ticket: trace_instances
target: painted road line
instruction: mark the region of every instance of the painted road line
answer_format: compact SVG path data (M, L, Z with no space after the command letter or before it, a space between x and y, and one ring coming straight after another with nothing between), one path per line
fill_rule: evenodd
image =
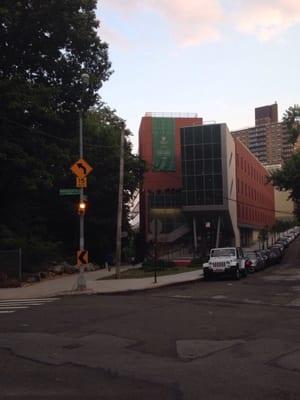
M50 302L61 299L59 298L30 298L26 299L6 299L0 300L0 302L22 302L33 301Z
M48 298L42 299L38 298L40 299L18 299L4 300L0 300L0 314L10 314L20 310L28 309L28 308L36 306L42 306L46 304L50 304L52 302L56 300L59 300L59 298Z
M0 311L0 314L8 314L13 313L16 311L6 310L4 311Z
M36 302L30 301L13 301L15 302L7 301L0 301L0 307L3 303L3 305L8 304L12 306L19 304L20 306L22 305L26 306L27 304L34 305L38 306L42 304L51 304L47 301L48 302L44 303L41 301L34 301Z
M9 305L3 305L5 306L0 305L0 310L3 309L24 309L28 308L28 306L14 305L15 306Z

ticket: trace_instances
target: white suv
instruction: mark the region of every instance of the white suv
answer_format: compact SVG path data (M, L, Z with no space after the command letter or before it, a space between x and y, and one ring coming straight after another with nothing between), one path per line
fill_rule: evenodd
M214 274L228 273L236 280L240 279L241 275L243 276L247 276L247 271L245 263L245 259L242 248L236 247L228 247L224 248L214 248L210 250L210 257L208 262L203 264L204 279L207 280Z

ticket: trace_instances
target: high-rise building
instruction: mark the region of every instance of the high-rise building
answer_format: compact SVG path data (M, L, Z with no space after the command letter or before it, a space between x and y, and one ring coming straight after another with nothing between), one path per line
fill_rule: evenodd
M277 103L274 103L274 104L255 108L255 124L256 126L274 123L278 123L278 107Z
M255 126L241 130L233 131L232 134L248 147L251 152L257 157L262 164L266 165L281 164L293 154L294 146L289 141L289 135L286 127L284 123L279 123L278 118L277 103L272 105L255 108Z

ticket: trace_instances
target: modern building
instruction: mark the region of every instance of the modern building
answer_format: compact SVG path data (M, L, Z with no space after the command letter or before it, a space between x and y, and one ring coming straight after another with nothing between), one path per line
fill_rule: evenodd
M206 248L218 245L249 245L255 240L259 230L267 225L271 226L275 222L274 199L274 188L264 179L268 173L254 155L237 139L232 136L225 124L202 125L202 118L159 118L149 114L142 118L140 129L140 155L148 164L149 169L146 174L140 200L141 222L141 231L146 243L157 239L159 243L168 243L169 247L174 243L182 241L188 243L201 252L205 252ZM163 127L168 127L169 135L166 135Z
M139 153L141 158L146 161L147 171L144 177L143 186L140 192L140 230L143 234L145 243L154 239L154 213L159 214L159 229L163 224L160 234L160 240L166 244L173 243L187 233L189 230L182 212L181 194L182 184L181 159L181 152L180 129L185 126L202 125L202 119L195 114L187 113L146 113L141 122L139 132Z
M281 164L293 154L294 146L289 141L289 136L285 124L278 122L278 105L276 103L271 105L255 108L255 125L256 126L232 132L233 135L242 141L259 160L262 164L266 165Z

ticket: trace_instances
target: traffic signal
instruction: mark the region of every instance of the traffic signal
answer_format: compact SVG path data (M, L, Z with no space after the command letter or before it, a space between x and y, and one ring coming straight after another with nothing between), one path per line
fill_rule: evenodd
M84 215L86 210L86 203L82 201L80 203L79 201L78 208L78 214L80 215Z

